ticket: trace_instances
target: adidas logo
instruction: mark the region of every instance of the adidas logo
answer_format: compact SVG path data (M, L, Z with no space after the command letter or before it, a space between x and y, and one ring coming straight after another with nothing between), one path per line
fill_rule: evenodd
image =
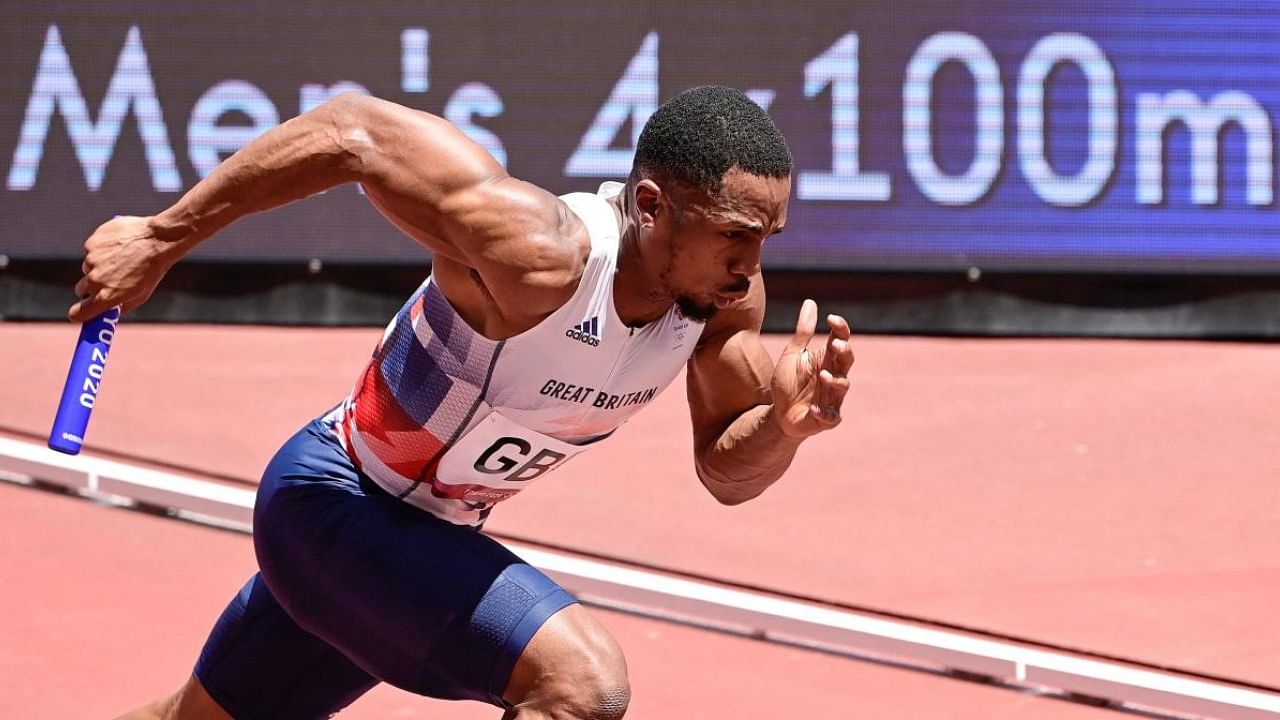
M598 326L598 315L567 330L565 334L566 336L580 341L594 347L600 345L600 338Z

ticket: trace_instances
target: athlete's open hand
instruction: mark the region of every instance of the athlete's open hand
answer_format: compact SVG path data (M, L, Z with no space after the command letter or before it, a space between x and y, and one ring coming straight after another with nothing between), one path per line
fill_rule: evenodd
M116 305L122 305L125 314L148 299L165 273L177 259L173 243L158 239L148 217L119 216L99 226L85 243L86 257L82 265L83 276L75 286L75 292L79 300L69 308L68 316L71 321L83 322Z
M800 311L794 335L776 364L772 381L772 400L776 418L784 434L794 437L804 437L835 427L841 420L840 409L849 387L847 375L855 359L850 344L850 329L846 319L837 315L827 315L830 330L825 345L814 352L807 348L815 333L817 324L817 304L811 300L805 300Z

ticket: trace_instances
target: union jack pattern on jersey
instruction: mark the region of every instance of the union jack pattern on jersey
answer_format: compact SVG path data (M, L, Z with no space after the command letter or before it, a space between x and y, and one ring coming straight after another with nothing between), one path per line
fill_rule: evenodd
M401 498L424 484L431 485L441 454L465 429L483 400L492 368L503 343L485 338L464 325L436 285L427 281L399 310L343 411L343 436L353 451L353 459L384 481L394 477Z

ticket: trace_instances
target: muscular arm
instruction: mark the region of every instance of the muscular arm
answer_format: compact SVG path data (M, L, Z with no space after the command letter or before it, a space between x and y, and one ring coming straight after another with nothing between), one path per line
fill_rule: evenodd
M807 300L797 324L797 332L775 366L761 343L759 334L764 312L764 291L760 277L753 278L751 293L739 306L714 318L688 365L688 394L694 430L695 466L701 482L722 504L737 504L758 496L786 472L803 438L839 424L839 408L849 383L844 376L852 363L847 323L832 315L832 332L825 347L814 355L805 349L816 325L816 305Z
M344 183L362 179L362 155L368 151L354 140L369 135L364 126L379 124L377 106L351 95L345 94L287 121L249 142L188 191L174 205L154 217L153 224L161 237L178 245L184 253L242 217L286 204Z
M83 301L71 307L71 318L82 320L115 304L137 305L144 301L167 268L201 242L242 217L274 208L347 182L362 182L371 201L388 219L431 251L478 271L492 288L558 287L576 278L573 257L580 250L566 238L574 233L564 226L573 222L553 195L508 176L490 155L443 119L384 101L346 93L259 136L221 164L168 209L151 218L121 218L104 224L87 242L86 276L76 288ZM545 311L538 294L517 291L504 305L534 314Z

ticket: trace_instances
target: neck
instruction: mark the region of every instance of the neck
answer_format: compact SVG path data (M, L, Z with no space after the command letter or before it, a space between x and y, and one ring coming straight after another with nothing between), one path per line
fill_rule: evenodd
M620 218L620 235L617 266L614 281L614 305L619 317L626 326L638 327L660 319L669 309L675 300L656 289L661 287L659 272L650 266L640 241L641 229L630 197L629 188L625 188L610 200Z

